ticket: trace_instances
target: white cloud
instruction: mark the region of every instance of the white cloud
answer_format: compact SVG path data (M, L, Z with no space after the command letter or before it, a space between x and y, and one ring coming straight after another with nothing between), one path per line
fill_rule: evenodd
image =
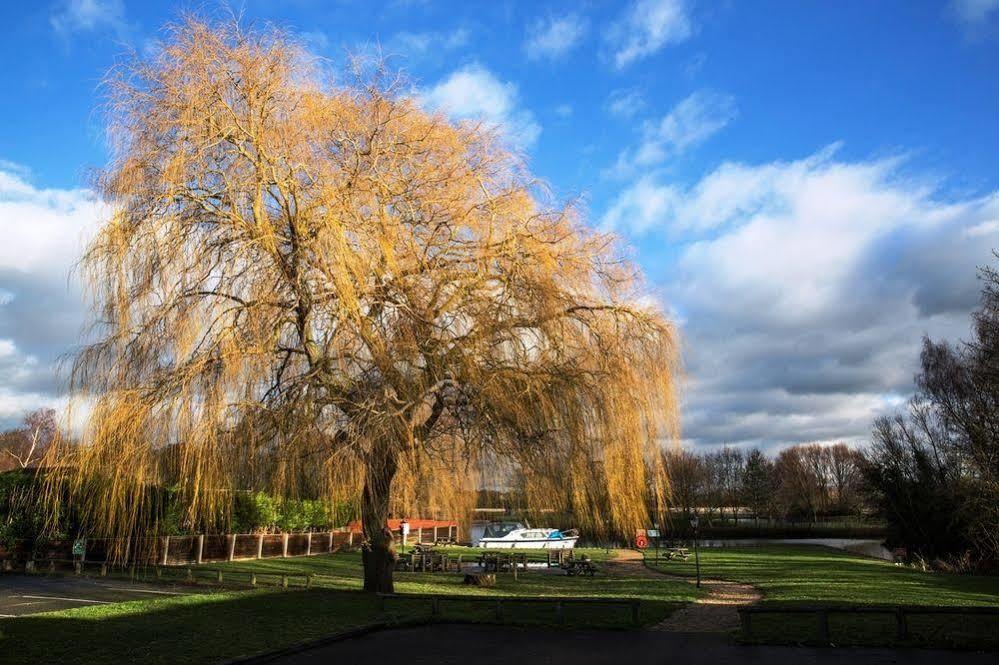
M567 118L572 116L573 112L573 107L569 104L561 104L555 107L554 111L556 115L562 118Z
M693 34L694 27L683 0L636 0L626 11L622 17L611 26L607 33L607 39L613 51L613 59L616 67L622 68L635 61L647 57L668 45L683 42Z
M645 107L645 101L644 96L639 90L633 89L620 89L612 92L609 97L607 104L608 111L613 115L623 118L630 118L642 111Z
M516 83L501 81L489 70L478 64L471 64L453 72L448 77L420 95L425 105L433 109L440 109L455 119L482 120L496 127L514 143L524 147L531 147L542 131L531 111L519 108L520 96Z
M705 141L728 125L737 115L735 100L729 95L703 90L693 93L681 101L665 116L657 122L646 123L643 128L641 141L635 149L622 151L613 170L616 175L628 175L637 168L645 168L656 165Z
M0 420L16 420L22 411L41 406L56 406L63 403L61 379L57 367L57 358L71 350L78 342L84 315L81 289L71 271L86 242L94 233L107 209L86 189L38 189L27 180L27 170L2 164L0 168L0 234L5 240L0 246L0 400Z
M645 176L623 191L604 217L603 223L640 240L645 247L664 241L679 247L679 258L665 270L663 296L682 315L689 377L684 433L700 443L760 443L767 445L841 438L858 441L868 435L871 419L911 392L922 335L952 339L968 336L968 315L978 298L975 267L991 262L990 249L999 245L999 193L950 201L925 179L904 175L902 158L850 162L837 159L836 145L802 160L759 164L725 163L689 187L667 184L655 174Z
M978 29L984 26L999 10L999 0L951 0L950 7L953 14L967 27L971 29Z
M60 5L60 9L50 17L50 23L57 32L64 34L80 31L91 31L104 28L109 28L120 33L124 32L127 27L125 20L125 9L122 0L68 0Z
M583 18L576 14L569 14L559 18L539 19L528 28L525 49L528 58L533 60L545 58L556 59L563 57L576 45L582 40L588 29L587 21Z
M460 28L449 32L401 32L394 35L389 43L389 50L399 50L402 54L411 56L422 55L432 50L440 52L458 49L468 45L470 36L467 29Z

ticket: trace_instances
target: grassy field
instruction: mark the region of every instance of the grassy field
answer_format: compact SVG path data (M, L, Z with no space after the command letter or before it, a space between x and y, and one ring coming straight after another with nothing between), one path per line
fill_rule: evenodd
M781 607L828 605L882 605L999 606L999 577L928 573L824 547L779 545L741 548L707 548L701 550L702 576L751 583L762 592L764 606ZM999 617L956 617L935 615L909 618L911 638L906 644L966 647L999 648ZM895 644L895 617L888 615L834 615L829 619L832 642L842 644ZM761 642L807 642L815 639L816 617L787 614L754 616L754 631ZM692 559L662 563L657 567L663 572L686 576L695 575L695 565Z
M270 590L223 592L109 604L0 620L0 662L22 664L50 662L101 663L129 661L141 663L215 663L323 636L352 627L373 623L379 619L377 601L368 595L321 590Z
M125 660L147 663L210 663L286 646L353 627L382 622L399 623L430 618L431 604L425 601L393 601L383 613L376 598L361 592L360 553L341 553L304 558L274 559L208 566L229 572L251 570L259 574L299 572L315 574L313 589L267 587L256 590L222 590L212 593L110 604L15 618L0 619L0 663L70 662L101 663ZM463 586L461 574L398 573L396 588L401 593L504 597L503 621L530 625L556 625L552 605L517 603L517 598L573 596L642 598L641 622L654 624L699 594L692 585L664 578L599 576L590 579L531 571L514 580L509 573L499 575L495 589ZM632 624L629 608L566 606L565 627L626 628ZM441 604L441 620L496 622L493 604L451 601ZM587 551L594 560L607 559L606 551ZM175 573L179 579L187 573L182 568ZM198 578L211 579L211 572Z

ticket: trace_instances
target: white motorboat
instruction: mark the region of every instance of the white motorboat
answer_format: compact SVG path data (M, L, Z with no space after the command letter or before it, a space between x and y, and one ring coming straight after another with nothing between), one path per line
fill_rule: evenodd
M477 544L479 547L493 549L570 549L574 548L579 537L576 530L563 531L549 528L533 528L519 522L491 522L486 527L483 535Z

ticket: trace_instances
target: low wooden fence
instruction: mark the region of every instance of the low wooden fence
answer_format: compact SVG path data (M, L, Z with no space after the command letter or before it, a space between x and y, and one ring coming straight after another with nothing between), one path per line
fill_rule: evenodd
M254 587L260 585L281 587L298 586L311 589L316 575L293 570L222 568L214 568L206 566L171 566L124 564L115 564L105 561L100 562L63 559L38 559L27 562L26 573L54 573L63 568L70 569L77 575L98 575L102 577L127 577L132 581L168 581L196 585L200 583L240 585Z
M446 602L492 604L496 621L503 621L505 614L505 608L510 605L537 604L547 604L552 606L556 623L565 624L565 609L566 605L607 606L623 607L630 610L631 623L636 626L640 624L640 600L627 598L598 598L560 597L542 598L538 597L494 596L439 595L429 594L379 594L381 612L386 611L388 601L399 601L414 600L431 602L431 615L438 618L442 612L442 605Z
M895 617L896 638L901 641L909 640L910 635L907 617L912 616L938 615L987 616L999 616L999 607L935 606L838 606L804 607L780 607L761 606L755 607L739 608L742 638L748 640L754 639L752 617L765 614L796 615L815 615L815 640L823 644L830 643L829 617L834 614L853 615L889 615Z
M178 566L214 562L315 555L345 550L354 546L357 535L345 529L321 532L263 534L208 534L154 537L115 542L108 539L86 539L83 560L89 562L101 562L113 559L111 553L115 545L124 546L124 562L145 565ZM13 548L0 557L6 561L59 560L80 560L73 553L73 540L50 541L43 550L33 552L25 548Z

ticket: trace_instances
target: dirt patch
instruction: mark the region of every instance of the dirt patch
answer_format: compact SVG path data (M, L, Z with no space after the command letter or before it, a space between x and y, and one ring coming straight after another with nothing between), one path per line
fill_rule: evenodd
M701 584L706 593L703 597L675 612L662 622L649 628L658 631L724 633L738 629L740 624L738 609L758 602L762 595L753 585L722 580L704 579ZM645 566L643 553L632 550L620 550L614 560L607 562L607 572L612 575L648 577L661 577L692 584L696 583L688 577L666 574Z

